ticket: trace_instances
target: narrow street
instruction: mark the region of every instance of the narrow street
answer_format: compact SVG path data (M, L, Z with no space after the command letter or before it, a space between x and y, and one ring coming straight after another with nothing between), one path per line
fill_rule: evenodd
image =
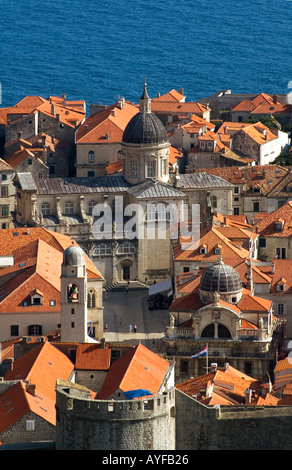
M104 324L107 325L107 331L104 331L104 337L106 341L119 342L125 342L133 344L137 344L140 342L150 349L155 349L155 340L161 338L165 333L166 326L169 324L169 310L148 310L148 287L132 280L127 293L126 288L126 282L120 282L108 291L104 291L104 296L103 300L104 308ZM130 323L132 326L132 332L128 331ZM136 334L133 330L135 324L137 327Z

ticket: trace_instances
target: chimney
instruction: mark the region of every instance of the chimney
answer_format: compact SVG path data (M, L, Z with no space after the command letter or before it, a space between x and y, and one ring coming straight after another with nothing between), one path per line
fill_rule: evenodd
M17 134L18 139L21 139L22 137L22 131L19 131Z
M184 90L181 86L180 90L180 94L184 95Z
M54 117L55 115L55 106L53 102L51 105L51 113Z
M85 132L89 131L88 130L88 125L86 123L85 128Z
M274 94L273 97L273 103L276 104L277 104L277 95Z
M217 371L217 367L218 367L217 363L211 363L211 372L216 372Z
M246 404L250 404L251 402L251 391L249 388L244 391L245 395L245 402Z
M275 264L276 263L272 262L271 269L271 273L274 274L275 272Z
M32 395L32 396L36 396L36 384L26 384L26 391Z

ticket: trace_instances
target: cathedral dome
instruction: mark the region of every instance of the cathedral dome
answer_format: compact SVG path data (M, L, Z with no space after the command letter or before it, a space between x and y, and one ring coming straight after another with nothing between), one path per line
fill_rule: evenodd
M221 259L213 265L208 267L201 277L200 286L200 290L205 292L209 292L228 293L237 292L242 289L242 282L240 276L236 270L232 267L223 263Z
M157 116L150 112L150 113L139 112L130 120L124 131L122 139L124 143L133 144L157 144L164 143L168 142L168 138L166 130L160 119Z
M156 115L151 112L151 100L147 93L146 84L145 82L143 93L140 99L139 112L130 120L125 129L123 135L122 142L126 144L160 144L169 142L167 132L162 122Z
M84 254L83 250L79 247L75 246L69 246L63 253L63 264L69 266L79 266L84 265L85 261L84 260Z

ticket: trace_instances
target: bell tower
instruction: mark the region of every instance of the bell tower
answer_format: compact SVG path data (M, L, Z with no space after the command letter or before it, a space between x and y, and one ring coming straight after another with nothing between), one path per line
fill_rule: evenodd
M74 245L66 249L63 254L63 259L61 277L61 342L88 342L90 339L87 333L87 279L86 266L83 252L81 248Z

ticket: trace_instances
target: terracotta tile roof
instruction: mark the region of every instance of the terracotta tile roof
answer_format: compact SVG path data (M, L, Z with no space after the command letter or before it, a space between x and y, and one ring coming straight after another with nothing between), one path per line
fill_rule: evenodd
M44 103L37 107L37 111L38 111L44 114L52 117L57 118L57 114L59 116L60 122L65 124L71 127L75 128L82 123L85 117L85 111L77 111L66 106L62 105L54 104L54 113L52 113L52 105L49 101L45 101Z
M4 229L0 231L0 256L5 256L12 255L15 250L19 248L23 250L26 245L35 240L40 239L48 244L49 246L54 248L63 253L63 251L74 243L78 246L74 240L70 236L57 233L40 227L24 228L18 228L12 229ZM87 270L87 274L89 278L95 278L102 279L101 275L86 254L85 258Z
M106 143L121 142L122 140L123 133L128 123L133 116L138 113L138 109L127 102L124 103L124 106L120 107L118 101L104 110L87 118L77 131L76 138L77 144L88 143Z
M41 417L53 425L56 425L56 412L55 408L56 400L56 383L57 379L68 380L73 372L74 367L71 361L62 353L56 348L49 343L45 342L36 346L27 353L15 360L13 364L13 370L6 372L4 379L8 381L11 380L19 380L18 383L1 394L0 399L0 432L2 432L25 415L29 413L34 413ZM33 393L28 392L23 380L35 387Z
M169 149L170 152L169 157L169 166L172 167L178 160L179 159L183 157L183 153L179 151L179 150L172 146L170 146Z
M243 373L229 365L226 369L222 370L218 369L215 371L195 378L191 378L186 381L176 385L177 389L192 397L196 396L196 399L203 403L210 405L220 404L233 405L245 404L245 390L249 388L255 390L259 390L259 382L255 379Z
M289 170L278 165L270 164L272 165L240 166L217 168L196 170L195 173L203 171L213 175L218 176L235 185L245 184L246 188L243 190L244 194L253 194L253 187L259 184L262 195L269 194L273 187L281 181L289 172Z
M184 295L181 297L174 299L170 307L170 311L184 311L197 310L204 306L205 305L201 302L196 288L195 287L194 291L189 294Z
M279 137L272 132L267 127L260 123L257 123L243 128L240 132L246 134L251 138L257 143L260 145L265 144L263 143L269 142Z
M117 173L121 173L123 171L122 162L123 161L119 161L112 163L107 166L106 168L106 172L109 176L110 175Z
M288 294L292 294L292 259L273 259L274 269L274 274L272 271L272 266L260 266L259 268L271 281L271 293L275 293L280 294L277 290L277 284L282 282L283 277L283 273L285 273L285 279L286 289L282 295Z
M243 287L243 292L241 300L237 303L238 308L241 310L244 315L244 313L255 312L261 312L265 313L269 312L273 303L272 301L253 295L252 296L250 291L244 288Z
M26 390L26 384L22 381L20 381L0 395L0 434L14 424L26 415L28 415L28 419L32 419L31 412L42 418L54 426L56 425L56 419L55 400L47 396L40 390L38 390L36 396L34 396Z
M260 265L259 267L252 263L252 275L254 284L270 284L272 280L271 277L263 272L262 268ZM246 276L247 272L248 262L249 261L245 260L236 266L234 266L236 270L239 274L243 283L243 285L246 285L247 278Z
M164 101L155 99L151 101L151 111L158 114L167 113L171 113L178 114L182 115L191 113L192 114L196 114L201 115L207 111L207 108L203 105L199 103L195 102L186 102Z
M13 369L6 372L4 379L7 380L23 380L30 381L30 383L36 385L36 394L41 393L54 401L56 397L56 392L55 388L57 379L69 380L74 369L73 363L61 352L47 341L36 346L27 353L15 360L13 364Z
M101 348L99 344L81 344L81 343L77 345L75 367L76 370L107 370L110 368L111 356L111 348Z
M152 99L152 101L169 101L180 102L184 100L185 98L185 96L179 92L174 89L172 89L167 93Z
M162 384L166 373L169 367L168 361L164 360L141 344L140 344L127 352L113 363L108 373L97 399L107 399L112 396L115 392L119 390L122 392L139 389L141 388L149 391L155 396L158 392Z
M271 96L264 93L261 93L251 100L244 100L232 109L233 112L242 111L246 111L252 114L265 114L286 113L290 113L290 106L286 104L282 104L275 95Z
M200 242L193 247L192 244L188 250L183 250L180 243L174 246L173 249L174 257L175 261L202 261L215 262L218 258L218 254L215 253L218 243L222 245L221 253L224 261L227 264L233 265L246 258L249 256L249 251L243 248L238 248L216 228L212 225L211 229L208 229L201 232ZM200 254L200 248L205 244L207 248L207 254Z
M265 215L264 218L255 225L256 232L262 236L270 236L274 237L281 238L291 237L292 233L292 201L290 201L278 209L272 212ZM281 218L284 222L281 231L278 231L275 222L280 221Z

